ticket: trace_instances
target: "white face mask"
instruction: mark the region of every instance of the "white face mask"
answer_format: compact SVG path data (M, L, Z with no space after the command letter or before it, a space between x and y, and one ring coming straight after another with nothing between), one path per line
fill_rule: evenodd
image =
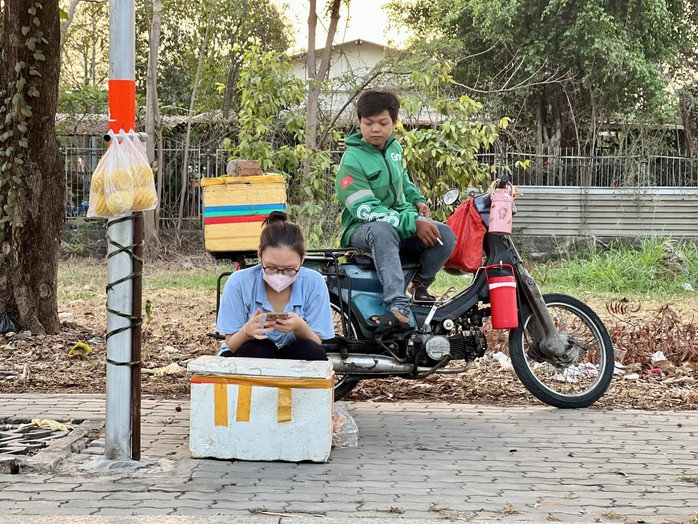
M262 275L265 282L273 289L278 293L284 290L293 284L297 278L298 273L292 276L287 276L280 273L273 275L268 275L266 272L262 271Z

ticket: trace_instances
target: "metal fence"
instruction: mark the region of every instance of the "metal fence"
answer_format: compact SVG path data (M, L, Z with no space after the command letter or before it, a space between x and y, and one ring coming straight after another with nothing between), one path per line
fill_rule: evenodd
M505 166L511 171L514 182L519 185L570 187L601 187L612 188L643 187L698 187L698 160L679 156L665 155L634 156L628 155L581 156L570 150L559 150L542 155L526 152L485 153L477 156L483 164ZM65 145L61 148L64 157L68 197L66 216L69 221L86 214L89 200L90 176L107 147L101 139L89 138L81 146ZM187 187L182 222L185 229L201 229L202 197L200 183L201 178L221 176L226 173L228 152L222 149L210 149L196 145L190 148L187 170ZM182 194L182 174L185 148L179 143L168 143L164 149L163 176L163 192L160 206L161 228L171 228L176 225ZM342 152L334 152L336 161L340 158ZM527 168L520 167L524 161L530 161Z
M608 188L631 187L698 187L698 159L672 155L604 155L588 156L580 155L574 150L561 149L557 151L540 154L528 152L510 152L481 155L481 160L486 163L508 166L517 185L527 185L563 187L604 187ZM528 160L528 168L519 167Z
M102 140L98 140L89 147L66 146L61 148L64 158L68 196L66 215L68 220L85 215L89 206L90 178L106 148ZM187 170L187 188L183 210L183 223L186 229L199 229L201 225L202 196L199 182L201 178L222 176L226 171L228 153L221 149L210 150L194 147L189 150ZM160 219L162 228L170 228L176 225L182 198L182 175L184 159L184 149L180 147L168 147L163 150L163 191L160 206Z

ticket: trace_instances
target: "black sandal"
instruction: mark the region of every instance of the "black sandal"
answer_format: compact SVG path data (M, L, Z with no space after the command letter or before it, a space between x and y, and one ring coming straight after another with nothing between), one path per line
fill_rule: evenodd
M377 327L382 327L386 329L400 328L401 329L409 329L410 325L409 322L405 323L400 321L393 312L389 310L385 313L381 315L375 315L370 317L369 321Z
M428 293L427 289L424 285L420 284L413 285L412 294L412 299L414 302L431 303L436 302L436 297Z

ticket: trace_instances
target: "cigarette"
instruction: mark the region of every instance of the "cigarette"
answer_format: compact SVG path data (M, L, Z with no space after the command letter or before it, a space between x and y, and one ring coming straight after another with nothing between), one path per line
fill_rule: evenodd
M443 246L444 245L441 239L437 237L437 239L436 239L439 244Z

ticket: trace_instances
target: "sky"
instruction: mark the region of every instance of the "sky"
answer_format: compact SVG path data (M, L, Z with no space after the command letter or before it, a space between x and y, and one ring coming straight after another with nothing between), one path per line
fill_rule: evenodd
M394 29L388 29L388 15L382 8L389 0L351 0L348 12L346 6L342 6L340 21L335 38L335 43L361 39L381 44L391 44L400 47L406 40L407 36L404 30L401 32ZM292 50L296 51L305 50L307 46L307 24L309 0L272 0L287 16L292 25L296 30L296 43ZM316 47L320 48L324 46L326 35L325 27L329 24L329 18L322 16L326 11L325 0L317 0L318 10L318 27L316 37Z

